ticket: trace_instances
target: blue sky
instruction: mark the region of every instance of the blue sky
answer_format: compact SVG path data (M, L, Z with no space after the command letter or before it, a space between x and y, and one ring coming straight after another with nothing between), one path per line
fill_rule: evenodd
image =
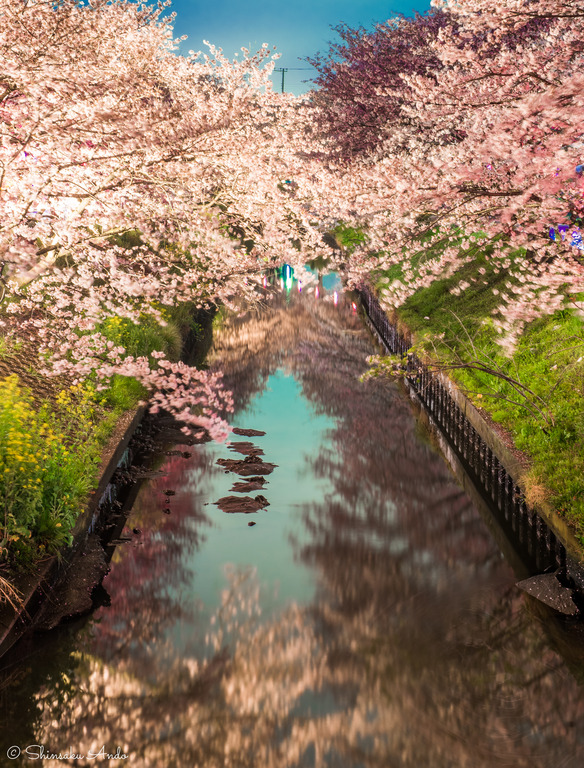
M264 42L274 45L282 55L275 67L308 67L303 58L328 49L328 42L337 38L331 27L345 21L350 27L363 26L369 27L375 22L384 21L399 12L412 16L415 10L422 12L430 8L430 0L393 0L389 3L376 0L294 0L287 2L267 2L263 0L218 0L203 2L199 0L173 0L172 10L177 14L174 26L176 36L188 35L188 41L181 46L181 51L204 49L203 39L223 48L225 54L231 57L243 46L256 50ZM285 76L285 89L298 95L310 87L301 81L310 77L313 71L309 68L305 71L288 71ZM281 75L275 72L274 80L280 88Z

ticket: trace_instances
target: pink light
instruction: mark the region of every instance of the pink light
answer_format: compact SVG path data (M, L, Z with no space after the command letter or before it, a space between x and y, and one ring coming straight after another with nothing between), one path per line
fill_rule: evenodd
M280 285L282 290L284 289L284 281L281 277L280 281Z
M317 285L315 288L315 297L318 298L319 298L319 288Z
M333 295L334 305L336 306L338 303L338 293L335 291Z
M356 312L357 308L357 304L356 306L355 302L352 302L352 308L353 312Z
M263 278L263 286L264 288L267 287L267 279L265 275Z
M302 290L301 282L299 280L298 285L298 292L300 293Z

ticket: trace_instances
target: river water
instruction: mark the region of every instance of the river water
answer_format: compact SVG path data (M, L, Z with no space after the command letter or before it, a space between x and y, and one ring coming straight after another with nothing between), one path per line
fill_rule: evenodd
M128 542L117 547L105 585L112 602L83 621L49 634L2 679L0 694L3 733L0 765L28 764L42 753L44 765L84 764L203 768L289 768L300 766L439 768L575 768L584 764L583 652L577 634L542 611L516 588L517 576L502 556L483 517L460 488L412 414L412 406L396 384L380 380L360 381L368 356L376 351L348 297L333 298L334 284L298 293L290 284L263 309L226 318L216 330L209 365L221 367L235 398L234 426L265 432L262 436L233 436L234 443L253 443L264 462L276 465L261 487L246 494L232 490L235 483L250 481L216 463L218 459L243 459L250 446L212 444L171 447L160 463L160 475L143 484L127 523ZM253 513L226 513L214 503L228 496L260 495L270 504ZM23 751L17 761L4 758L10 744Z

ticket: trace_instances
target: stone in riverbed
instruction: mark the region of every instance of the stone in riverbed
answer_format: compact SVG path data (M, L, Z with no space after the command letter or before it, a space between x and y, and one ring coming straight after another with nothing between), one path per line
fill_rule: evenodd
M226 459L219 458L216 463L223 467L227 470L243 476L262 475L270 474L277 465L264 462L257 456L251 455L242 460Z
M556 573L548 573L535 576L516 583L518 587L541 602L553 608L557 611L565 615L574 616L578 614L578 608L573 600L573 594L572 590L562 585L558 579Z
M262 431L251 429L233 428L232 432L237 435L242 436L254 437L255 436L264 436L266 433Z
M229 513L242 513L247 514L257 512L270 504L265 497L259 495L254 498L247 496L242 497L238 496L231 496L223 497L214 503L224 512Z
M259 456L264 454L263 450L255 445L251 442L245 441L237 441L233 442L229 445L229 449L247 456L248 455L257 455Z
M260 476L251 476L247 482L235 482L230 490L234 492L241 493L246 493L254 491L263 489L266 479Z

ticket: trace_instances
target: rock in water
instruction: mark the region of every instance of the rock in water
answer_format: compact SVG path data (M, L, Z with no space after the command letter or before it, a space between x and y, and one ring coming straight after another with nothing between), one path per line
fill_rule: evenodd
M247 496L242 497L238 496L227 496L220 499L215 503L223 512L230 513L242 513L247 514L256 512L268 506L269 502L262 496L258 496L254 498Z
M234 472L242 476L263 475L270 474L277 465L264 462L257 456L247 456L244 460L226 459L219 458L216 463L224 467L228 471Z
M242 436L252 437L259 436L263 436L266 434L265 431L262 431L251 429L233 428L232 432L237 435Z
M262 449L254 445L254 443L246 441L236 441L229 444L229 449L235 452L241 453L241 454L246 456L251 455L255 455L260 456L264 454Z
M231 488L231 491L239 493L248 493L257 490L262 490L266 481L263 477L255 476L257 477L250 477L247 482L235 482Z

